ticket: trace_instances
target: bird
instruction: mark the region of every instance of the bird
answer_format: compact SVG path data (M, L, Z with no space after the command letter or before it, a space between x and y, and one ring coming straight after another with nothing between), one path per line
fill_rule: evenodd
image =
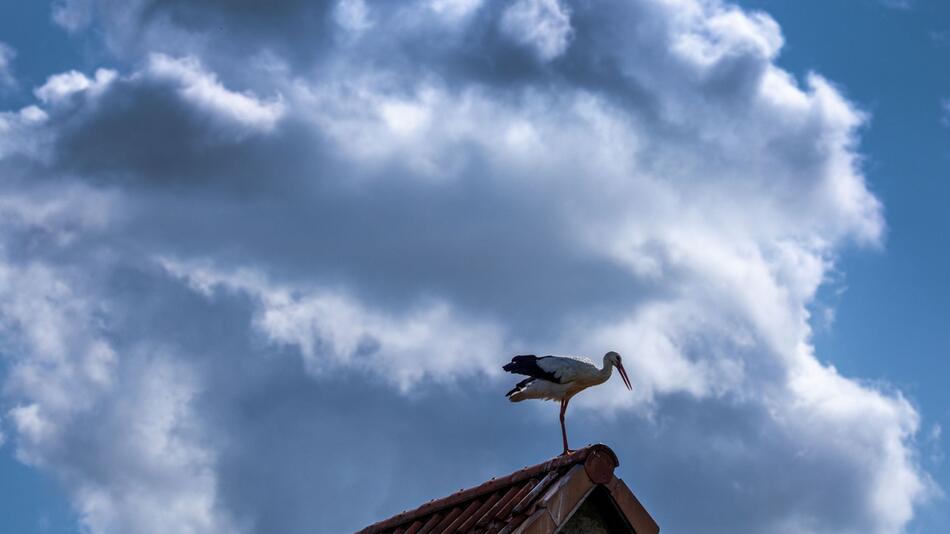
M503 370L515 374L529 376L505 394L511 402L518 402L529 399L560 401L560 420L563 444L563 455L567 455L575 451L569 449L565 424L565 415L568 404L572 397L587 388L604 383L610 378L613 367L617 368L626 387L632 391L632 386L623 365L621 355L614 351L610 351L603 356L603 368L598 369L591 361L572 357L556 356L517 355L512 358L511 362L503 366Z

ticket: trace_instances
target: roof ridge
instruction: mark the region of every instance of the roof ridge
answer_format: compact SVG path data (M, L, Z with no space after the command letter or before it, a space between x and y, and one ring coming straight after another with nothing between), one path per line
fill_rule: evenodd
M395 526L481 496L496 491L501 488L527 480L541 474L584 462L595 451L602 451L608 454L613 460L616 467L620 464L615 453L606 445L598 443L589 445L570 454L557 456L546 461L532 466L527 466L508 475L492 479L476 486L461 490L442 498L431 500L412 510L405 511L360 530L357 534L375 534Z

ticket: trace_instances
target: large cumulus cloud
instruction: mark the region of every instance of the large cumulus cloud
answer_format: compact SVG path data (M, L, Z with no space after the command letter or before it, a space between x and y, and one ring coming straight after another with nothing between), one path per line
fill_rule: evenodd
M578 398L571 422L574 442L606 440L624 459L624 474L666 530L674 532L897 532L933 489L913 447L920 416L899 391L842 376L817 358L811 343L810 307L843 245L880 245L883 210L862 176L856 138L866 117L820 74L798 81L774 64L784 39L772 18L714 1L565 2L561 1L275 2L263 11L255 2L106 2L71 0L57 4L53 16L68 31L100 37L116 63L93 72L60 72L35 91L36 105L1 114L0 340L8 366L4 395L9 438L21 460L57 476L70 493L83 525L93 532L339 532L556 452L556 419L546 406L505 406L499 364L513 352L623 353L636 386L633 396L610 384Z

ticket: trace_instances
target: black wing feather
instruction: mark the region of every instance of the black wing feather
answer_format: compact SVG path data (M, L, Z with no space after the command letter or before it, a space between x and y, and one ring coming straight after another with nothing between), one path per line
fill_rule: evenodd
M539 366L537 361L549 357L548 355L540 358L534 355L520 355L514 357L511 362L503 366L503 370L512 373L525 375L536 379L540 379L559 384L561 382L553 373L546 371Z
M506 393L506 397L509 397L516 392L520 390L536 379L533 377L529 377L516 384L516 386L512 389Z

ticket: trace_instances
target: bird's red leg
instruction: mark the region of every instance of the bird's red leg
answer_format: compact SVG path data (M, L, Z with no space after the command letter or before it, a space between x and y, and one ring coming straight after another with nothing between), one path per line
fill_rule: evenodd
M570 399L565 399L561 401L560 418L560 422L562 430L563 448L564 449L562 455L566 455L575 452L568 448L568 444L566 432L565 421L565 414L569 400Z

